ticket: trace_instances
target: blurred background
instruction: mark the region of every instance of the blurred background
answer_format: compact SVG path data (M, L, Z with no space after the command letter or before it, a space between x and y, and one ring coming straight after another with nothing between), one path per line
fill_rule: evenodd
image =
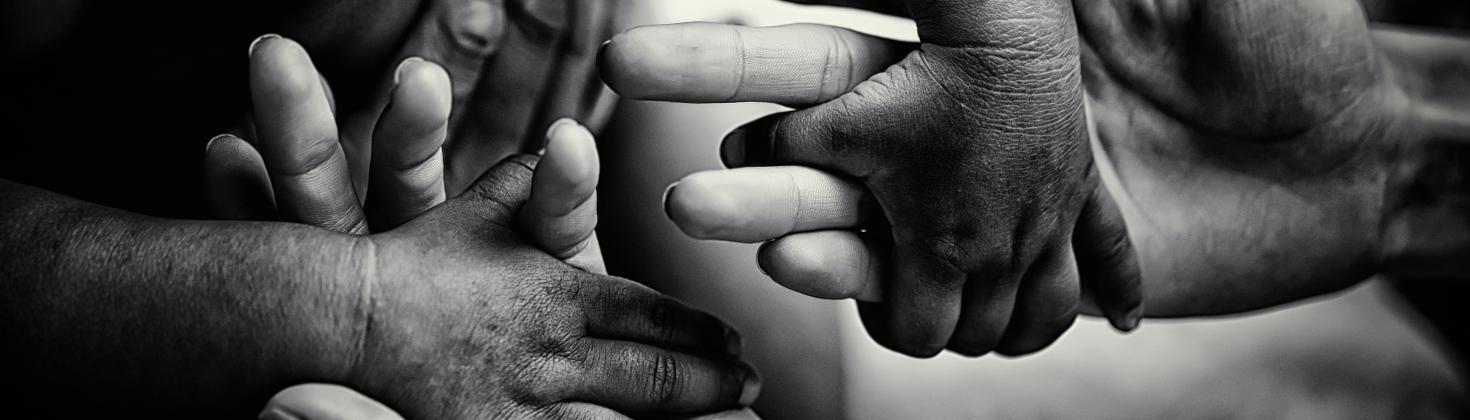
M604 176L600 194L603 211L600 233L613 274L638 279L732 322L745 336L746 351L762 373L765 388L755 408L766 419L1177 419L1419 419L1456 418L1463 412L1467 394L1463 365L1442 334L1419 315L1397 288L1381 280L1335 295L1264 313L1229 318L1146 322L1139 331L1123 336L1098 319L1083 319L1056 344L1037 355L1012 360L993 356L970 359L947 354L930 360L913 359L881 348L864 333L852 302L834 302L805 297L774 284L755 267L755 246L688 239L663 214L661 199L666 186L692 172L721 168L717 153L718 142L731 128L782 108L766 104L696 105L623 101L601 137ZM766 0L625 0L624 25L709 20L764 25L804 22L836 24L887 37L914 39L913 24L898 19L837 9L804 7Z

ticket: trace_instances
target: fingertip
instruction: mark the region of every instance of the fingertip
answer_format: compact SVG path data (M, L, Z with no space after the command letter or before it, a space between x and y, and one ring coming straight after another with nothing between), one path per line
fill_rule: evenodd
M315 92L319 87L321 79L317 73L310 57L300 45L291 39L272 34L259 37L251 46L250 59L253 78L251 85L256 93L272 93L292 99Z
M215 150L216 143L221 142L227 142L233 140L240 140L236 136L229 134L221 134L211 138L206 144L205 150L206 154L210 153L211 151Z
M852 233L840 231L822 231L791 235L763 244L757 252L758 264L774 281L791 290L813 297L832 300L854 298L863 295L869 284L877 281L867 264L870 259L869 252L862 240Z
M600 163L594 137L588 129L569 119L563 119L556 122L548 132L548 137L543 160L536 172L538 191L548 199L561 201L555 207L562 215L576 208L596 191L600 176Z
M409 57L401 62L394 72L394 88L391 100L396 108L419 115L423 121L447 122L453 102L452 82L447 72L442 66L418 57Z
M727 134L722 141L720 147L720 157L721 161L726 168L736 168L744 166L747 162L746 139L746 134L747 127L741 126Z
M684 23L680 24L635 27L615 36L602 48L598 68L607 85L622 96L633 99L667 100L697 102L723 101L734 95L740 80L741 66L737 38L727 25L708 23Z
M282 37L278 34L270 33L267 34L261 35L253 40L249 46L248 55L249 57L253 57L258 46L265 41L273 39L278 39Z
M740 211L741 207L718 174L713 172L700 172L688 176L673 185L666 191L665 210L668 217L688 236L698 239L719 239L753 243L770 239L770 237L760 237L749 235L755 222L753 216Z

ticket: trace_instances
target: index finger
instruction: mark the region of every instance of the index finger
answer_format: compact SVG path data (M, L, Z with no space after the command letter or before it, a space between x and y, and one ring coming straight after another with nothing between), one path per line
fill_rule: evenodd
M801 24L763 28L709 23L683 23L633 28L615 37L604 48L599 60L603 78L619 94L636 99L699 103L744 102L771 102L796 107L810 106L831 100L849 91L858 84L902 59L913 47L904 43L871 36L846 29L823 25Z
M365 218L351 180L345 154L339 142L336 121L323 85L310 58L300 45L275 35L266 35L257 39L250 47L250 86L259 137L259 148L269 173L281 216L293 221L305 223L335 231L362 234L368 232Z

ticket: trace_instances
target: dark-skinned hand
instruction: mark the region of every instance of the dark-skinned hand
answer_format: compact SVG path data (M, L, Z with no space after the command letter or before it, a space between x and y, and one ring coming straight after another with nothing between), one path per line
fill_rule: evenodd
M912 356L931 356L946 348L964 355L1031 353L1049 345L1071 325L1081 307L1083 283L1117 328L1132 329L1141 315L1140 281L1122 220L1102 186L1088 148L1076 30L1070 3L1049 0L905 2L919 26L919 46L878 41L848 30L812 25L766 28L689 24L637 28L615 37L601 58L604 77L615 90L631 98L702 102L766 101L804 109L763 119L739 129L725 139L722 156L732 172L691 175L670 190L667 207L674 222L694 237L751 242L771 241L760 250L761 266L782 284L822 298L858 297L866 328L879 343Z

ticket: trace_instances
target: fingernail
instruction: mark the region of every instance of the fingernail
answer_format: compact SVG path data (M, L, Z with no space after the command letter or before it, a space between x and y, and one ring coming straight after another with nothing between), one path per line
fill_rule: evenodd
M768 277L771 277L766 267L767 266L766 257L770 253L766 252L766 248L773 245L775 241L767 241L762 244L757 252L757 267L760 272Z
M279 408L271 407L273 408L268 408L259 414L258 418L260 420L301 420L300 417L285 411Z
M1141 325L1142 315L1142 306L1135 308L1126 316L1124 330L1130 332L1134 331Z
M751 366L745 365L745 372L742 392L737 405L744 406L749 406L754 403L758 396L762 386L759 375Z
M265 34L258 37L250 44L248 52L249 56L253 56L254 51L255 51L259 44L268 39L281 38L279 35L271 33L272 34Z
M419 57L410 57L400 62L400 63L395 70L393 76L393 81L395 87L401 83L402 76L409 65L414 63L423 62L424 60Z
M676 182L667 187L662 196L662 206L667 218L672 219L672 214L670 206L670 202L669 198L674 190L680 183Z
M726 354L734 356L739 356L743 350L743 337L736 331L732 328L726 327L725 333L726 349Z
M742 126L729 133L722 141L720 149L720 158L726 168L733 168L742 167L746 161L746 154L745 139L746 127Z
M205 150L207 154L209 150L212 150L212 148L217 141L224 139L233 138L237 138L230 134L221 134L212 138L207 142Z
M545 136L548 140L559 130L565 127L581 125L575 119L563 117L555 121L548 129Z

